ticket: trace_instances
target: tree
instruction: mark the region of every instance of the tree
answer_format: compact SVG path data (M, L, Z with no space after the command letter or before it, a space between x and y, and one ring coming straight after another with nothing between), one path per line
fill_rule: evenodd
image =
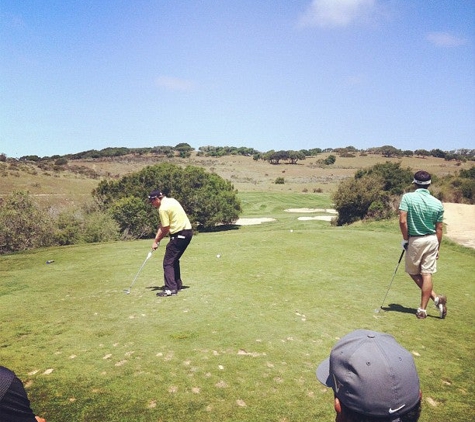
M446 154L445 152L439 149L433 149L430 151L430 155L437 158L445 158Z
M175 150L179 152L179 156L182 158L186 158L190 156L193 149L188 143L180 143L175 146Z
M241 211L241 206L232 184L214 173L206 173L204 169L192 166L188 166L184 169L176 165L166 163L145 167L141 171L123 177L117 181L101 181L98 186L92 193L102 208L111 210L122 230L136 237L153 235L155 229L158 222L156 210L151 207L145 199L151 190L159 188L168 196L173 196L181 203L195 228L210 229L219 224L229 224L237 220Z
M282 150L278 151L271 150L264 154L263 159L267 161L272 164L278 164L282 160L287 160L289 157L289 152L287 151Z
M418 149L414 151L414 153L416 156L423 157L423 158L427 157L431 155L430 152L424 149Z
M358 170L355 174L355 178L363 178L363 177L375 175L383 181L382 189L390 194L399 195L410 185L413 179L413 175L409 168L403 169L400 167L400 163L395 163L387 162L385 163L379 163L369 168Z
M384 145L386 146L383 146L378 149L382 156L385 157L389 158L392 157L398 157L402 154L401 150L389 145Z
M339 185L337 190L334 195L335 207L339 215L337 221L338 225L348 224L366 218L389 218L395 211L391 205L394 201L410 184L412 180L412 172L408 169L400 169L400 163L387 162L383 164L377 164L370 168L358 170L355 174L353 179L346 180Z
M305 154L303 152L299 151L295 151L291 150L292 151L288 151L288 158L291 164L295 164L300 160L305 160L306 158Z
M322 149L320 148L313 148L308 151L309 154L307 155L311 156L315 156L321 153L322 153Z

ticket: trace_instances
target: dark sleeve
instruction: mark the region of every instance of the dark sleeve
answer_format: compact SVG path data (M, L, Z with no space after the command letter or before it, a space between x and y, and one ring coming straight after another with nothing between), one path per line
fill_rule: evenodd
M23 385L21 381L13 373L13 378L8 389L4 394L0 401L0 422L36 422L35 416L30 406L30 403Z

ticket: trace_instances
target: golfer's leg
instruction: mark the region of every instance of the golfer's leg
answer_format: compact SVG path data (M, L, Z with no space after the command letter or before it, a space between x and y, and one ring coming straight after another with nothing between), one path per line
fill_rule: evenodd
M422 274L421 300L421 305L420 307L425 310L427 307L430 298L433 293L432 286L433 288L432 275L430 274Z
M420 289L422 289L422 282L423 284L422 276L419 274L416 275L410 274L411 277Z
M177 286L178 290L182 289L181 271L180 264L180 259L183 254L187 248L191 240L191 237L188 237L184 239L179 238L178 240L177 238L176 246L179 251L175 260L174 269L175 279Z
M167 245L165 254L163 264L165 283L166 289L170 290L177 291L178 289L177 283L175 277L175 264L180 251L175 246L172 239Z
M422 290L423 286L423 276L419 274L417 275L410 275L411 277L420 289ZM430 298L433 300L435 300L436 296L436 294L432 289L431 291Z

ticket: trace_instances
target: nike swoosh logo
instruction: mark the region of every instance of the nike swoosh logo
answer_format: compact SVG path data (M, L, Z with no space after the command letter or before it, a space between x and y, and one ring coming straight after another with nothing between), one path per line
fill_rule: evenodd
M393 414L393 413L397 412L406 406L404 403L403 405L395 409L389 408L389 414Z

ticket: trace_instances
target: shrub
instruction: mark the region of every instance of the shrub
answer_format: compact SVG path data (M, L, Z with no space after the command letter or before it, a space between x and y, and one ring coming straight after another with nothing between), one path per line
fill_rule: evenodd
M380 194L377 200L373 201L369 207L365 217L366 218L377 220L387 219L393 216L394 212L393 208L391 206L391 196L387 194Z
M122 234L123 238L140 238L151 233L158 223L158 221L152 226L143 200L135 197L125 197L117 200L110 209L111 215L116 222Z
M467 199L471 204L475 203L475 180L464 180L460 187L460 190L462 194L463 198Z
M83 238L86 243L91 243L104 242L118 240L120 231L118 224L109 213L98 211L86 215L84 223L84 229Z
M68 160L65 158L58 158L54 163L55 166L64 166L68 164Z
M157 165L145 167L141 171L123 177L116 181L101 181L98 186L93 192L93 196L104 210L111 210L112 214L121 227L124 236L152 236L158 223L156 210L148 204L147 195L154 189L159 188L168 196L172 196L181 203L195 228L210 229L219 224L230 224L237 219L242 208L232 184L215 174L206 172L203 168L189 166L184 169L176 165L164 163Z
M334 196L335 207L339 214L337 221L337 225L349 224L362 219L369 218L379 219L388 218L395 214L396 208L394 198L402 194L411 183L413 175L410 169L401 169L399 163L393 163L387 162L383 164L377 164L370 168L358 170L353 179L348 179L340 184Z
M274 182L276 184L285 184L285 180L284 177L277 177Z
M54 241L51 234L54 230L53 221L47 212L41 209L32 199L28 192L22 192L18 191L11 194L4 200L0 206L0 254L31 249L39 247L52 245Z
M380 191L382 190L383 184L381 178L371 177L349 179L341 182L333 197L335 208L338 212L337 225L349 224L362 219L365 217L372 203L378 200Z
M56 221L56 229L54 237L56 243L62 246L76 244L82 242L82 230L83 220L82 216L78 211L74 211L68 210L60 213Z

